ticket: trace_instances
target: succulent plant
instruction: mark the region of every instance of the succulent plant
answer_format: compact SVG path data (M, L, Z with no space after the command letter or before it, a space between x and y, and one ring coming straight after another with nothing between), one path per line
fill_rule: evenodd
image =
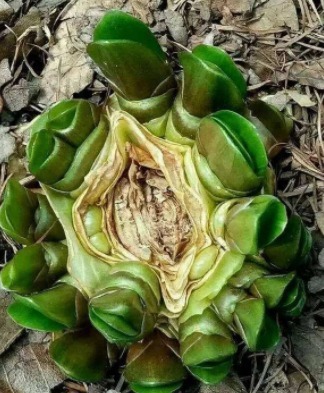
M27 152L30 170L40 187L27 188L10 179L0 211L0 226L6 234L25 246L0 272L0 286L13 294L13 302L8 309L9 316L26 328L54 332L49 354L69 378L90 382L102 379L109 367L109 349L116 347L127 351L125 376L134 392L168 393L177 390L189 373L204 383L216 383L225 377L233 366L240 339L252 351L272 349L281 338L276 313L289 317L298 317L305 303L305 288L295 269L307 261L311 245L310 236L299 217L287 217L286 207L275 196L269 195L268 160L271 148L279 141L286 141L289 133L288 121L281 113L264 103L246 104L246 83L230 56L220 49L203 45L179 55L183 71L177 82L165 55L154 36L144 24L127 14L110 10L97 27L87 51L100 68L115 91L105 106L97 106L81 99L66 100L55 104L31 123Z

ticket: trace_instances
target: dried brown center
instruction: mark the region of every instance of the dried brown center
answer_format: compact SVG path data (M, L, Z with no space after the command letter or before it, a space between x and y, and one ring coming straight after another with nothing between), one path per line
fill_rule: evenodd
M133 158L130 165L115 187L113 194L113 212L114 231L122 245L130 252L141 260L166 263L174 265L183 253L192 233L192 225L187 213L170 188L162 172L155 168L142 166Z

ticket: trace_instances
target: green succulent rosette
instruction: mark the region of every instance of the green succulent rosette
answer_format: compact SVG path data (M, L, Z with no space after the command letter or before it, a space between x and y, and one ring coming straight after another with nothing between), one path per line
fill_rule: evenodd
M9 315L23 327L54 333L49 353L60 369L70 378L88 382L98 381L107 375L112 348L127 352L124 374L132 390L139 393L170 393L178 390L189 373L204 383L217 383L230 372L241 341L250 351L267 350L275 347L281 336L276 316L297 317L303 309L306 298L305 287L295 270L308 261L311 244L310 236L298 216L287 218L286 207L275 197L266 193L274 187L273 173L269 172L267 152L256 122L250 118L245 104L246 86L242 76L229 56L219 49L202 45L181 55L183 70L181 89L174 103L175 79L164 53L147 27L132 17L119 11L110 11L99 24L87 50L107 77L115 92L106 106L98 107L84 100L66 100L56 104L34 120L30 126L31 137L27 150L30 170L38 182L33 189L24 188L17 182L9 181L0 210L0 227L15 240L26 245L0 272L0 286L13 293L14 300L8 309ZM262 115L255 110L253 116L258 117L270 133L274 132Z

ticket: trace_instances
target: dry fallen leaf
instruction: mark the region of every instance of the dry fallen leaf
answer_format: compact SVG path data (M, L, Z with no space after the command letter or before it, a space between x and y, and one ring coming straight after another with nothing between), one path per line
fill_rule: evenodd
M324 291L324 275L322 274L317 275L319 276L315 276L310 279L308 283L308 286L309 292L315 294L319 292Z
M231 376L233 377L228 377L223 381L215 385L208 385L202 384L200 388L199 393L245 393L247 392L244 386L237 376Z
M20 342L14 346L13 350L7 353L0 358L0 393L49 393L51 389L57 385L63 380L63 376L53 362L49 357L46 344Z
M12 79L11 71L10 70L9 63L8 59L2 59L4 60L0 61L0 87L1 87Z
M35 27L36 30L42 23L41 19L41 15L39 11L36 7L31 7L28 13L22 16L12 28L7 30L5 37L1 40L0 51L0 61L6 58L12 59L15 55L15 46L17 37L21 36L25 32L30 28ZM24 41L26 44L30 41L32 41L35 35L35 31L34 34L32 34Z
M294 351L294 353L299 361L308 369L316 380L318 384L319 392L324 392L324 328L318 328L317 330L308 328L307 326L299 326L295 325L292 334L292 340Z
M289 76L290 79L295 80L302 85L306 85L314 87L323 91L324 87L324 57L320 60L313 61L307 62L302 62L294 63L290 69Z
M286 92L290 97L292 100L296 102L299 106L304 107L311 107L315 105L316 105L316 103L312 101L310 97L306 94L302 94L297 91L298 90L294 90L290 89L292 90L286 90Z
M269 95L261 98L261 99L269 104L273 105L279 109L279 110L283 110L286 106L290 99L289 98L285 91L278 91L277 93L273 95Z
M322 211L318 212L316 212L315 215L316 222L323 236L324 234L324 212Z
M166 19L165 21L169 31L174 41L183 45L186 46L188 42L188 35L187 28L185 25L184 20L180 12L175 11L171 9L167 9L164 14L165 14Z
M6 22L9 20L12 15L14 11L5 0L0 0L0 21L5 23Z
M216 9L220 12L222 12L224 6L228 7L231 12L237 14L241 14L251 9L251 0L243 0L239 1L235 0L212 0L212 4L211 5L212 9Z
M24 108L28 105L32 98L38 90L37 82L35 79L33 83L29 83L26 79L21 78L17 84L13 85L10 84L5 87L3 91L3 97L6 105L9 110L13 112L18 111Z
M296 32L299 28L297 11L293 0L270 0L265 2L261 5L255 8L255 12L254 17L259 19L249 24L249 28L252 30L267 30L272 28L283 27L287 26Z
M0 163L5 162L7 161L10 156L14 153L16 145L15 142L15 138L11 135L9 133L9 127L4 127L0 125L0 147L1 145L0 154Z
M123 0L99 0L94 2L93 0L79 0L72 5L65 14L63 19L56 31L55 38L55 43L49 50L50 56L42 73L42 77L40 87L41 91L37 101L47 106L55 101L71 98L73 94L79 92L92 82L93 76L93 65L89 57L86 53L86 44L90 42L94 27L107 10L114 8L121 9L123 6Z
M15 323L13 321L9 316L6 311L7 306L11 303L11 296L7 293L3 291L0 291L0 329L1 333L0 338L0 355L9 348L12 343L23 333L23 329ZM3 391L0 389L1 393ZM1 146L1 141L0 144Z

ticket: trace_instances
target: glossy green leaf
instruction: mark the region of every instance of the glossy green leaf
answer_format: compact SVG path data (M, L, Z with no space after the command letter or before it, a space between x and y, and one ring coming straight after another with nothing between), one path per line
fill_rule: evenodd
M25 328L35 330L47 332L53 332L60 331L66 328L66 326L47 317L40 312L32 308L27 307L19 301L14 301L7 309L8 315L18 324Z
M63 100L54 105L46 112L42 116L47 116L46 129L51 130L56 135L67 142L70 145L76 147L80 146L88 137L99 122L100 118L100 107L97 106L83 99L72 99L70 100ZM37 133L37 128L32 128L32 134Z
M164 93L169 89L174 87L173 79L171 76L170 68L168 64L143 44L129 40L101 40L90 43L87 48L88 53L95 63L99 65L102 71L107 78L114 89L118 93L128 100L140 100L159 95L155 92ZM161 89L160 85L168 87Z
M287 291L286 291L279 304L278 309L280 313L288 317L298 317L301 313L305 305L306 301L306 293L305 286L302 280L297 277L291 284Z
M290 218L285 229L281 235L265 248L264 253L268 261L277 267L283 269L290 269L297 268L304 263L310 251L312 243L311 235L305 227L299 216L293 215Z
M32 244L34 237L33 233L34 225L34 214L37 207L37 196L21 185L16 180L10 179L7 184L2 205L0 207L0 227L6 234L18 242L24 244Z
M181 94L184 108L192 115L201 118L211 113L221 109L228 109L239 112L243 111L244 105L240 91L235 84L221 68L211 61L211 57L205 55L209 60L202 59L194 53L187 52L183 52L178 56L183 69L182 93ZM201 55L198 49L198 54Z
M240 270L244 262L244 256L240 254L232 252L225 252L218 260L212 272L200 287L193 291L188 301L187 307L181 315L179 321L182 323L186 322L189 318L195 315L201 315L207 307L211 305L213 300L227 283L230 277L231 277Z
M200 44L193 49L192 53L200 59L204 61L213 63L223 71L232 81L235 85L243 98L245 97L247 92L247 88L245 80L241 72L233 60L228 53L227 53L221 48L209 45Z
M45 239L49 241L60 241L65 239L65 234L63 228L50 205L46 197L41 194L37 194L37 198L39 204L35 212L35 223L36 225L34 233L35 240L39 241L39 239Z
M112 268L111 275L106 280L107 288L103 291L91 299L89 305L89 313L92 324L106 337L109 342L123 344L127 344L135 342L141 339L153 331L155 324L158 310L159 294L158 299L150 287L156 283L148 284L145 278L151 278L151 280L156 281L157 277L146 270L150 270L146 265L133 263L134 264L124 264L125 271L122 269L115 268L115 272ZM134 275L134 267L132 265L137 266L140 275Z
M128 40L142 44L163 60L167 59L157 40L148 27L141 21L129 14L118 10L109 10L102 18L95 28L93 35L94 41L109 40Z
M242 300L247 297L247 293L242 289L238 288L234 288L228 285L226 285L213 300L212 304L216 311L218 316L226 323L230 325L233 321L234 316L234 312L237 304Z
M73 160L75 153L75 148L47 130L43 129L38 132L33 134L29 142L32 147L30 156L29 157L29 169L32 174L36 176L39 181L49 184L53 184L61 179L67 171Z
M197 379L206 384L216 384L223 380L229 373L231 369L233 364L233 360L231 359L214 365L194 366L187 367L189 370Z
M266 276L256 279L251 288L251 292L254 296L263 298L267 307L269 308L273 308L277 306L285 295L285 292L290 290L290 286L295 277L295 272L290 273L285 275Z
M79 187L83 181L84 177L89 171L93 163L100 151L106 139L108 131L108 124L104 116L100 116L100 108L84 100L64 100L51 107L48 111L41 115L43 121L33 123L31 127L31 137L27 149L29 161L29 170L36 176L38 180L62 191L70 191Z
M128 352L125 371L124 373L125 377L134 391L139 392L161 392L170 393L180 386L186 375L186 371L182 364L178 351L179 351L177 341L169 338L157 331L140 342L131 345Z
M284 143L288 142L291 133L293 128L293 124L292 120L279 111L276 107L261 100L255 100L250 102L248 106L251 112L251 116L249 118L256 126L257 133L259 134L265 146L269 156L273 157L281 151Z
M261 350L271 349L279 342L280 336L280 331L277 323L266 314L265 304L262 299L248 298L238 303L235 310L235 321L238 332L241 336L249 348L254 351Z
M108 368L107 344L105 339L94 328L85 328L80 330L66 332L57 338L51 343L49 351L52 358L62 371L70 378L90 382L96 382L103 379Z
M220 111L203 119L200 125L196 141L199 153L206 158L208 164L211 170L225 188L234 191L243 192L247 194L254 192L261 187L265 176L267 164L267 159L265 150L259 137L256 135L254 127L251 123L241 116L231 111Z
M234 251L247 255L255 255L266 246L275 240L283 231L287 222L286 210L284 205L275 197L267 195L261 195L255 197L238 199L232 202L227 202L217 207L211 217L210 222L211 231L215 239L222 237L228 245L228 247Z
M85 300L77 289L69 285L61 284L54 287L38 293L28 296L15 295L15 301L8 309L9 315L19 324L27 328L45 331L57 331L66 328L72 328L77 326L85 320L86 313Z
M67 247L60 243L41 243L28 246L19 251L14 257L1 271L0 275L1 285L4 289L22 294L27 294L44 289L54 283L58 278L66 273L67 253Z
M263 267L255 263L254 263L246 261L245 262L241 270L229 279L229 284L236 288L249 288L255 281L256 280L268 273L268 271Z

